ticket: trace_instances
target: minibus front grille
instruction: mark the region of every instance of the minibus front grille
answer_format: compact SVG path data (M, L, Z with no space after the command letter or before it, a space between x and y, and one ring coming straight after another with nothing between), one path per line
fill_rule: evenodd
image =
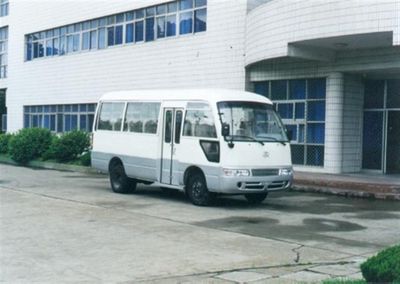
M286 181L276 181L272 182L272 183L268 185L268 189L278 189L285 188L288 182Z
M275 176L279 174L279 169L252 169L252 175L255 176Z

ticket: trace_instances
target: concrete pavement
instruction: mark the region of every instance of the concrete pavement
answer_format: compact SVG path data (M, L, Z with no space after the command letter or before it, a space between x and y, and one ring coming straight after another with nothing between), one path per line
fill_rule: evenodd
M111 192L107 178L103 176L0 165L0 281L9 283L22 282L109 282L180 283L189 282L232 283L236 282L273 283L312 282L335 277L361 278L358 265L368 257L386 246L400 242L400 207L398 202L347 198L307 193L285 192L271 194L263 204L255 207L250 205L241 197L225 197L220 199L214 207L203 208L192 206L182 194L174 192L163 192L158 188L141 186L135 195L119 195Z

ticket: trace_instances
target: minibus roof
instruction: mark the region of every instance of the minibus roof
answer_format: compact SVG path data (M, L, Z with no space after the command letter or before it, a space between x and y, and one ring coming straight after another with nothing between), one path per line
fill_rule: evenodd
M100 101L207 101L211 103L216 103L222 101L249 101L272 104L270 100L264 96L249 92L227 89L153 89L151 90L142 90L122 91L110 92L103 95L100 99Z

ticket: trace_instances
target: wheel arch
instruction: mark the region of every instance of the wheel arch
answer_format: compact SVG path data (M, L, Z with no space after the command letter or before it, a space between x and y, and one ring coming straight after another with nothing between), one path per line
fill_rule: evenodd
M108 171L110 172L112 166L117 164L121 164L124 168L124 165L122 161L119 157L113 156L115 157L111 158L108 164Z
M183 178L184 185L187 186L187 184L189 180L190 176L191 176L196 173L200 173L204 178L205 182L207 183L206 177L203 171L200 167L193 165L191 166L190 166L185 170Z

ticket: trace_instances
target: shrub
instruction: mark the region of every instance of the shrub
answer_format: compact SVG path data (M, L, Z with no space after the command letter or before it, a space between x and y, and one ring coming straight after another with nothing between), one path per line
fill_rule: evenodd
M44 160L50 160L55 159L55 154L56 156L55 149L56 149L59 142L58 140L60 139L57 135L53 135L51 139L51 143L48 149L43 153L42 158Z
M62 135L60 138L56 139L56 138L52 140L52 143L48 152L49 156L55 159L60 162L67 162L76 159L83 153L87 151L90 145L90 140L88 132L79 131L75 130Z
M361 265L361 269L363 276L367 282L390 283L400 283L400 245L397 245L384 250L378 253L377 255L370 258L365 262Z
M91 156L90 152L86 152L79 158L80 160L81 165L86 166L90 166L91 164Z
M8 151L9 147L8 147L10 139L11 139L12 135L10 134L0 134L0 153L4 154L8 153Z
M51 143L51 133L49 130L41 128L26 128L21 130L9 140L9 153L12 159L20 163L26 163L33 159L40 157L43 153L47 151Z

